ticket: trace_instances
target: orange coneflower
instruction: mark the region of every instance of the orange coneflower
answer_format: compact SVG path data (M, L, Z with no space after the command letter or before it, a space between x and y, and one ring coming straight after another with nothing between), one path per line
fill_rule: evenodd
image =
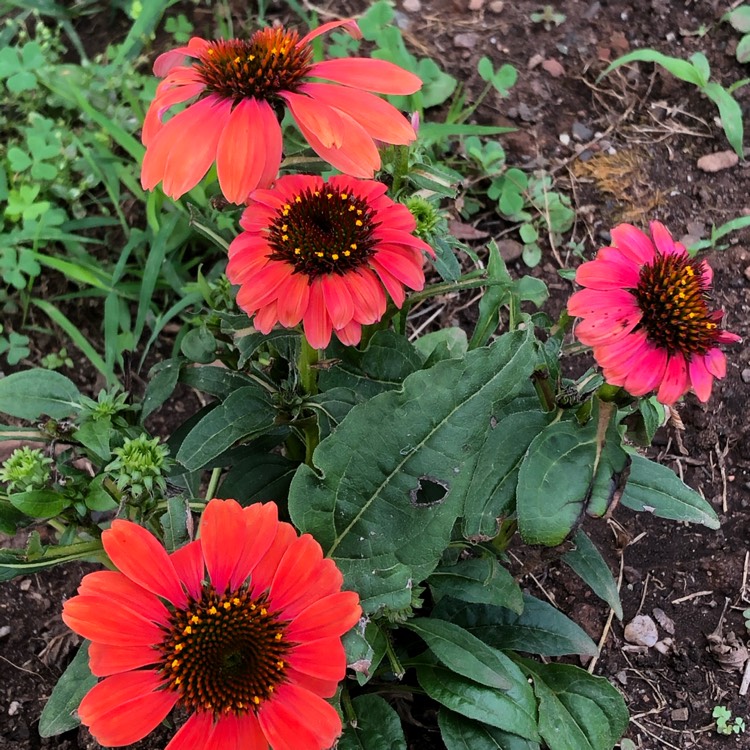
M347 664L340 637L356 623L361 613L356 592L341 592L343 577L332 560L323 558L320 546L309 534L298 537L292 525L278 521L274 503L243 508L233 500L211 500L202 517L200 539L169 555L152 534L133 522L116 520L102 538L105 550L119 571L94 572L83 577L78 594L64 604L63 619L72 630L90 640L90 669L103 678L83 699L77 713L96 739L105 746L123 746L138 741L152 731L176 704L192 714L167 746L167 750L201 750L205 748L245 748L257 750L323 750L332 746L342 727L337 711L324 699L333 696Z
M249 40L235 39L209 41L196 37L185 46L160 55L154 66L155 75L164 76L145 119L142 136L146 149L141 178L144 189L151 189L161 182L165 193L175 199L198 184L215 160L221 190L229 202L243 203L254 188L268 186L278 173L282 152L282 134L278 119L287 106L302 133L315 152L340 171L359 177L372 177L381 162L374 139L391 144L408 144L416 137L410 122L392 106L370 92L405 95L416 92L422 84L418 77L387 61L363 58L345 58L313 63L310 42L320 34L342 25L354 36L362 37L354 20L328 22L299 40L298 32L281 27L258 30ZM163 114L174 105L196 99L166 123L162 123ZM342 86L310 81L315 78L326 79ZM196 59L192 66L182 64L186 56Z
M344 344L359 344L362 325L376 323L386 310L386 290L399 308L405 300L405 286L418 291L424 287L423 251L435 255L429 245L413 235L417 222L406 207L385 196L386 186L375 181L336 176L325 182L320 176L290 175L279 179L272 190L259 189L252 193L241 221L244 231L230 244L227 274L230 281L240 286L237 298L238 305L250 315L255 315L255 327L267 334L277 321L287 328L302 323L308 342L315 348L327 347L333 331Z

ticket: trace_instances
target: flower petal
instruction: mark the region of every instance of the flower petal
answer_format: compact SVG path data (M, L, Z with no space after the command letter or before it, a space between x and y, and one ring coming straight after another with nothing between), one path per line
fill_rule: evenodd
M324 61L314 64L308 72L309 76L322 78L355 88L382 94L403 95L413 94L423 86L419 77L388 61L371 58L342 58ZM342 96L346 96L346 92L342 92Z
M171 554L170 558L177 574L188 594L196 600L200 597L204 575L204 562L201 543L198 539L183 546Z
M69 628L85 638L107 644L118 645L124 644L137 645L149 645L160 643L164 636L164 631L147 617L117 605L100 596L79 595L67 600L63 606L62 619Z
M361 616L361 608L359 604L359 596L353 591L341 591L326 596L314 602L297 614L294 620L286 627L286 634L290 640L299 642L332 637L339 637L350 630L357 623Z
M614 246L621 251L627 257L636 263L642 265L650 262L654 259L656 250L652 241L647 235L633 225L627 224L622 224L613 228L610 232Z
M100 642L92 642L89 646L89 668L94 675L102 677L133 670L154 664L159 661L160 655L154 648L144 645L120 645L104 644Z
M278 517L278 509L275 503L256 503L243 509L243 513L246 531L246 537L237 558L237 563L230 579L230 589L235 590L246 581L262 558L269 550L276 536L279 524Z
M705 364L708 371L717 378L722 380L726 375L726 355L720 350L715 348L708 351L704 356Z
M688 389L689 385L687 364L684 357L681 353L677 353L670 356L665 371L664 376L657 393L657 398L662 404L671 405L675 403Z
M693 356L688 365L688 370L690 382L693 390L701 402L706 403L710 397L713 384L714 376L707 368L704 358L699 356Z
M306 45L311 41L324 33L335 28L344 27L344 31L348 33L355 39L362 39L362 34L355 19L350 18L346 19L342 19L325 23L310 32L298 42L296 46L300 48Z
M328 315L334 328L341 328L351 321L355 310L353 301L346 282L346 277L334 273L324 275L319 278Z
M660 222L654 221L650 223L650 229L651 235L658 251L662 255L686 255L686 251L683 245L675 242L667 228Z
M611 317L630 313L634 314L639 312L637 301L633 294L625 290L608 290L604 291L591 289L583 289L574 293L568 300L567 307L569 315L578 317L597 316L607 314Z
M242 507L234 500L223 500L213 499L207 505L201 517L200 536L206 566L213 585L220 596L224 594L237 562L236 551L242 549L246 542L247 532Z
M361 340L361 324L352 319L345 327L334 329L334 333L344 346L355 346L359 344Z
M382 318L387 306L387 300L382 285L370 268L358 270L347 275L347 280L355 309L354 314L354 320L361 324L369 325L378 321Z
M176 104L184 102L200 93L205 89L205 83L190 83L192 84L171 87L154 99L147 112L145 117L141 135L141 139L144 145L148 146L163 126L162 116L168 109Z
M382 244L373 258L393 276L411 289L418 291L423 288L425 279L422 264L422 256L415 251L393 245L386 245Z
M197 712L192 714L168 744L164 750L203 750L213 730L213 715L206 712Z
M325 302L322 286L319 279L315 279L311 284L308 306L303 318L304 333L311 347L318 349L325 348L330 342L332 326Z
M289 665L299 672L324 680L342 680L346 671L346 654L340 637L332 637L300 644L294 647L288 657Z
M84 576L78 589L79 594L91 596L99 596L129 610L136 612L159 624L166 624L169 619L169 611L158 597L134 582L121 572L109 571L97 571Z
M286 281L280 285L277 303L279 318L279 322L286 327L293 327L300 323L307 309L310 293L309 278L303 274L291 274Z
M629 335L642 318L640 310L614 314L604 313L598 316L590 316L580 321L575 327L575 336L583 343L589 346L595 346L608 343L613 343Z
M130 579L149 591L167 600L178 607L186 607L187 599L173 565L165 549L153 535L138 524L118 519L102 535L103 546L115 566Z
M163 720L178 700L180 694L174 691L158 690L164 683L156 671L146 670L113 675L106 678L93 687L84 697L78 709L81 720L101 744L109 746L122 746L131 744L145 737Z
M584 263L577 268L576 275L576 282L583 286L599 290L630 289L637 289L640 273L639 267L615 249L609 248L602 248L596 260Z
M237 303L247 314L252 314L259 308L275 300L278 296L280 286L292 273L292 267L286 263L277 261L270 261L259 270L251 281L242 285L237 295ZM228 267L228 276L232 282L234 275L229 276L230 268Z
M406 296L403 284L390 273L383 265L379 263L375 256L368 261L377 274L391 297L398 308L402 306Z
M258 719L265 736L274 750L318 750L331 747L342 730L341 721L335 709L325 701L301 687L291 684L285 684L279 688L275 700L266 702L258 712Z
M277 527L275 536L270 546L252 571L251 584L251 596L256 597L268 590L274 577L280 561L288 549L298 537L294 528L290 523L280 522Z
M638 356L630 366L630 372L626 375L623 387L634 396L643 396L655 389L663 378L668 358L667 350L650 345L639 352Z

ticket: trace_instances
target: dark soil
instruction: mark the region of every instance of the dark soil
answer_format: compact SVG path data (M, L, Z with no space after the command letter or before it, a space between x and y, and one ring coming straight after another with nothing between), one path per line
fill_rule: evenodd
M710 174L696 167L700 156L729 149L712 104L692 88L651 65L621 70L596 82L607 62L636 47L651 47L683 59L699 50L707 55L715 79L727 86L748 74L732 55L740 35L719 19L731 3L694 0L559 0L553 6L566 20L548 30L529 19L544 3L479 0L421 0L409 0L398 17L416 54L433 56L474 94L483 88L475 67L482 55L517 66L520 80L507 100L493 94L475 113L477 123L513 125L519 130L502 138L510 163L526 168L543 167L556 175L556 188L571 196L578 215L572 239L584 242L586 258L608 239L607 229L622 220L645 226L649 220L660 219L678 236L705 237L715 225L750 212L747 196L750 174L744 163ZM728 601L721 636L748 639L741 611L750 605L747 556L750 491L750 424L746 407L750 393L750 349L740 344L730 351L727 379L717 384L709 406L702 406L690 395L678 409L685 430L672 426L660 432L651 454L676 471L711 502L723 521L719 532L617 510L612 519L587 527L621 577L624 621L607 624L608 610L559 563L521 551L514 572L533 595L551 599L598 640L607 636L593 673L607 677L623 692L633 716L628 736L640 748L701 748L750 747L748 736L722 737L715 733L711 711L722 704L750 722L746 697L739 694L745 662L707 648ZM96 748L84 729L49 741L38 738L38 714L75 644L58 618L62 601L73 593L82 571L70 566L0 586L0 749L7 750ZM750 338L750 251L743 246L747 232L708 258L715 271L715 303L726 310L726 328ZM536 271L551 285L553 310L561 308L573 287L556 274L561 264L572 268L580 261L564 248L549 248ZM624 641L623 627L638 614L652 615L659 608L661 649L633 647ZM488 210L477 226L497 235L507 227ZM358 14L365 5L346 0L328 8L333 15ZM441 748L437 733L417 730L423 737L413 747ZM750 102L750 88L736 92L745 112ZM163 747L166 742L155 736L141 747ZM517 274L529 272L518 260L509 267ZM197 10L209 25L212 16L202 7ZM248 9L235 7L239 24Z

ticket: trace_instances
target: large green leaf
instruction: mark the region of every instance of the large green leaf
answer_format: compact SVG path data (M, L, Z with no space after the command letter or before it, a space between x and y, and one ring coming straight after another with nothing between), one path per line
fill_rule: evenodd
M449 596L464 601L505 607L520 614L523 610L523 598L521 590L513 577L494 557L461 560L453 565L439 566L428 580L434 596Z
M356 725L346 725L343 733L336 746L337 750L406 750L406 742L399 717L395 710L381 697L373 694L358 696L351 702L357 716Z
M629 477L620 501L622 505L636 511L646 511L663 518L702 524L712 529L718 529L720 525L717 515L707 501L681 481L672 470L638 455L633 455Z
M596 645L582 629L557 609L546 603L528 595L524 595L524 611L519 615L505 608L486 605L469 604L452 599L441 600L432 615L458 624L494 648L522 651L549 656L560 656L569 654L594 655L598 653Z
M514 678L511 690L503 691L483 686L461 676L442 666L421 665L417 667L417 678L420 685L431 698L443 706L462 715L534 741L539 739L536 718L536 701L530 686L520 670L508 657L501 655L508 663L507 670Z
M347 666L354 670L358 683L363 686L372 678L386 654L389 644L387 635L376 622L370 621L362 632L360 627L353 628L342 637L342 642L346 650Z
M216 496L222 498L232 498L244 505L272 500L278 503L283 501L287 496L290 483L298 464L284 457L274 453L261 452L248 455L234 462L222 481Z
M44 415L57 419L64 419L80 409L80 393L72 381L60 373L54 371L37 368L15 373L0 379L0 412L25 420L35 420Z
M55 736L74 728L80 724L80 720L74 714L85 694L97 683L97 679L90 671L88 661L88 641L84 641L72 661L63 674L54 688L41 714L39 724L39 733L43 738Z
M405 623L405 627L416 632L427 645L430 650L439 661L454 672L486 686L502 690L509 690L513 683L505 673L505 656L456 624L433 618L413 618Z
M382 393L353 408L330 437L319 444L312 458L315 469L301 465L290 487L289 507L292 519L301 531L312 533L343 571L349 587L376 599L380 592L395 593L392 586L396 578L409 587L429 575L449 541L451 529L462 508L476 457L474 447L485 433L496 404L511 400L530 375L534 361L534 345L530 330L505 334L491 347L472 351L462 360L447 360L408 376L401 390Z
M589 675L586 671L572 665L556 664L543 665L527 659L519 659L520 664L533 680L534 691L539 702L539 732L551 750L611 750L620 739L628 725L628 712L622 696L606 679Z
M550 417L537 409L532 411L520 411L495 420L494 426L490 426L480 450L465 503L463 525L464 536L469 539L493 538L499 531L498 518L512 511L515 505L519 468L531 443L550 421Z
M272 427L274 423L276 412L265 391L257 386L245 386L231 393L222 404L205 415L186 436L177 453L177 461L190 471L199 469L239 440L256 437Z
M538 742L527 739L514 734L510 734L494 727L467 718L449 710L441 709L438 715L438 722L441 732L442 738L447 750L539 750L540 746Z
M623 614L618 589L609 567L597 548L583 531L579 529L574 538L575 548L564 554L562 560L591 587L595 594L609 605L621 621Z

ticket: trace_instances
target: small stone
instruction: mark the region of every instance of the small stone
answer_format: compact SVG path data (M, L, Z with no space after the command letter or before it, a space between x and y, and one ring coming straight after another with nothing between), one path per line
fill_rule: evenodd
M571 136L566 133L562 133L559 135L559 139L562 145L567 146L569 145L571 141Z
M554 78L559 78L565 74L565 69L559 61L553 58L542 61L541 66L548 74Z
M675 631L675 623L661 608L654 608L652 611L654 618L661 628L670 635L674 635Z
M527 69L532 70L544 62L544 58L542 55L537 53L532 56L529 60L527 64Z
M501 13L503 9L505 4L503 0L493 0L488 7L491 12L497 14Z
M571 127L572 137L579 142L589 142L593 136L593 130L582 123L578 121L574 121Z
M521 119L526 122L533 122L536 118L533 112L529 106L522 102L518 107L518 112Z
M32 583L31 579L26 578L28 579L23 579L19 584L19 588L23 591L28 591L30 588Z
M688 721L689 717L689 711L687 707L675 709L671 710L671 717L672 721L679 722L684 722Z
M637 583L643 580L642 573L637 569L631 566L626 565L623 569L623 573L625 578L628 583L633 584ZM608 236L606 238L602 238L608 243L612 237Z
M750 281L750 266L746 267L743 273L744 273L745 278L749 281Z
M744 383L749 384L750 384L750 368L744 368L741 373L741 378Z
M404 0L402 6L404 10L409 13L418 13L421 9L421 4L420 0Z
M484 5L485 0L470 0L468 7L472 11L477 11L481 10Z
M12 701L10 704L7 712L9 716L13 716L17 714L21 707L20 702L16 701Z
M630 622L625 626L624 633L625 640L633 644L640 646L653 647L659 639L656 625L652 618L646 615L638 615Z
M3 638L7 636L11 633L11 628L9 625L5 625L1 627L0 628L0 638Z
M673 639L669 638L666 638L657 642L654 647L660 654L666 655L672 650L673 644Z
M697 162L697 167L702 171L711 173L721 171L733 167L738 164L739 158L737 154L731 150L712 153L705 155L699 158Z
M509 239L505 239L497 242L497 246L501 256L506 263L514 261L521 257L523 253L523 245L515 240Z
M457 34L454 38L454 43L456 47L468 49L472 50L476 48L479 41L478 33L470 32Z
M628 676L626 670L620 670L615 674L615 678L619 681L618 682L624 686L627 685L628 680Z

